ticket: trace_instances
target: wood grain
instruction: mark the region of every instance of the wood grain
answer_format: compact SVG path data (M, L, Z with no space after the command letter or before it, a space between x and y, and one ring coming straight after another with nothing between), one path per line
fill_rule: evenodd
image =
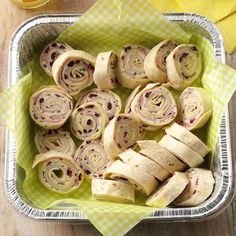
M1 147L0 160L0 186L2 191L0 191L0 236L40 236L44 235L57 236L68 236L81 235L85 236L90 235L101 235L92 225L78 225L51 223L36 222L17 213L9 203L4 193L4 182L3 178L4 172L4 152L3 148L4 136L4 130L0 125L0 143ZM84 13L96 0L52 0L46 5L36 10L24 10L18 8L8 0L1 0L0 9L0 46L1 50L0 65L0 92L6 87L7 75L7 62L9 41L12 34L19 25L21 23L32 16L44 13L63 13L67 12L74 13ZM224 212L214 219L198 223L154 223L140 224L133 228L127 235L130 236L152 235L165 236L169 235L178 236L183 236L187 235L196 236L231 236L236 235L236 200L235 198L231 205ZM232 129L236 129L236 113L232 111L230 124ZM236 55L227 58L227 63L236 69ZM232 142L232 146L236 148L236 135L234 131ZM233 109L236 105L236 96L234 96L230 106Z

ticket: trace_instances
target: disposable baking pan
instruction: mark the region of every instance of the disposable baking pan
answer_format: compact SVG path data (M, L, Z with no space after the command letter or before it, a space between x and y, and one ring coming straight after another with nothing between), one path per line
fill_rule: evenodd
M229 108L226 108L221 124L220 131L213 166L213 170L216 182L213 194L206 202L201 205L196 207L160 209L153 214L144 219L144 221L161 221L165 222L182 221L198 221L207 219L215 216L223 211L231 201L234 193L234 176L233 159L231 149L231 137L229 121ZM56 38L61 31L74 22L82 15L68 14L58 15L43 15L32 18L21 25L16 31L11 39L9 51L9 69L8 86L12 85L20 79L21 69L35 53L35 49L40 50L48 42ZM5 137L5 187L6 193L10 201L17 211L34 219L47 220L54 220L68 222L75 221L79 223L84 223L88 222L87 217L77 209L70 208L70 209L49 210L40 209L30 202L22 190L22 185L24 176L24 172L18 165L16 161L15 140L11 131L6 128ZM168 13L164 15L170 20L179 23L183 29L191 30L209 39L213 46L216 60L225 63L225 55L223 41L221 34L214 24L204 17L196 14L186 13Z

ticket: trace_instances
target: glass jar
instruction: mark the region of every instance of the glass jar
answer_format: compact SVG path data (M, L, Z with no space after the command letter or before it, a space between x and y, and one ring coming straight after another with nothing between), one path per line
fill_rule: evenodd
M10 0L18 6L22 8L29 9L36 8L41 6L45 4L49 1L51 0Z

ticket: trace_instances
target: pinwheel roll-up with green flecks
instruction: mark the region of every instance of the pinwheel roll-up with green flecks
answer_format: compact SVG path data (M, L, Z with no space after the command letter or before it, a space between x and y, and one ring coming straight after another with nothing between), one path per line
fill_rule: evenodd
M121 203L134 203L135 201L135 193L134 188L132 185L125 183L117 181L112 180L100 179L93 179L92 182L92 194L96 199L97 200L111 201Z
M52 72L54 80L58 87L64 91L72 96L76 95L82 90L90 86L93 82L93 76L95 63L95 59L93 56L86 52L78 50L73 50L66 52L59 56L54 63L52 68Z
M29 109L31 117L38 125L46 129L55 129L59 128L64 125L64 124L69 117L73 109L73 101L71 97L67 94L59 89L58 87L54 86L49 86L43 88L39 90L31 96L29 105Z
M107 89L105 90L100 90L95 88L95 89L90 90L80 95L80 97L78 101L77 102L75 107L77 107L85 103L96 103L102 106L104 110L107 114L109 120L111 120L115 115L119 114L122 105L121 104L121 100L119 96L115 93L112 91Z
M107 122L108 120L107 115L106 115L104 110L101 106L96 103L86 103L74 109L74 111L72 112L70 120L71 130L74 135L81 140L92 140L100 138Z
M171 203L182 193L189 182L188 178L187 177L184 173L177 172L176 171L172 177L171 177L158 188L157 189L151 196L149 196L145 204L152 207L163 208L167 206Z
M75 152L76 148L76 146L69 132L61 128L59 129L51 130L41 129L36 133L35 138L34 140L38 150L40 153L44 153L50 151L55 151L64 153L70 155L68 156L73 156Z
M113 89L117 86L117 82L118 82L116 74L117 60L118 59L116 54L112 51L107 51L109 52L105 52L99 53L96 59L95 69L94 74L94 81L98 88L101 89Z
M105 179L110 179L126 183L133 185L135 189L143 192L147 195L150 195L153 190L159 185L159 182L151 175L147 173L143 172L138 169L123 162L119 160L113 162L109 168L105 171L104 176Z
M40 57L40 64L44 71L50 76L52 76L52 67L56 59L62 54L70 50L73 50L73 48L72 48L67 44L65 43L53 42L49 44L43 49L43 51Z
M203 88L197 87L187 87L182 93L179 99L178 104L178 123L184 127L189 130L194 130L203 127L209 119L212 113L212 105L211 101L206 92Z
M145 88L136 95L131 104L131 110L134 117L145 125L154 127L159 128L170 123L174 120L177 115L177 109L175 101L172 95L167 88L163 87L158 84L148 84Z
M82 170L72 157L60 152L51 151L46 153L36 155L32 168L38 166L38 174L40 182L48 189L55 192L63 194L69 193L75 190L79 187L83 180L84 176Z
M177 90L182 90L189 86L194 80L198 78L202 69L202 64L201 55L198 49L195 45L191 44L183 44L178 46L169 54L169 55L166 60L166 66L167 70L168 80L173 88Z
M89 180L96 178L102 178L104 173L106 169L109 164L110 160L108 159L104 149L103 143L99 140L87 140L82 143L79 147L75 153L74 158L75 160L85 173L85 177Z
M103 138L104 148L107 154L109 159L114 159L118 158L118 154L124 151L129 148L133 147L136 143L136 141L140 139L142 134L142 128L141 124L136 121L132 116L124 114L119 114L113 118L106 127L103 134Z
M167 82L167 78L166 61L167 56L172 52L177 45L174 41L170 40L166 40L162 42L161 42L151 49L151 50L146 57L144 61L144 69L146 74L151 81L156 82L164 83Z
M118 63L118 81L125 87L132 89L138 86L139 85L144 85L148 83L149 81L144 71L144 65L143 67L144 60L147 55L149 51L149 49L139 45L127 45L122 48L119 58Z

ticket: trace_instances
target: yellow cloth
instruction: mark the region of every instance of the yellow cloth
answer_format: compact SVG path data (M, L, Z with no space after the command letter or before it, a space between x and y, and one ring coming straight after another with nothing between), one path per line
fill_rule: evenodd
M178 3L174 0L149 0L149 1L158 11L163 12L183 12L183 10Z
M177 0L177 1L182 8L187 12L195 12L200 14L206 16L214 22L216 22L227 16L235 11L236 11L236 1L234 0ZM171 2L175 2L174 0Z
M225 47L227 52L231 53L235 50L236 46L236 32L235 28L236 24L236 12L231 15L223 19L216 24L217 26L220 30L224 38Z
M207 17L214 22L219 22L215 24L219 27L219 28L224 38L225 46L227 52L232 53L236 47L236 32L234 28L236 24L236 0L148 0L158 11L163 12L190 12L197 13L203 15Z

